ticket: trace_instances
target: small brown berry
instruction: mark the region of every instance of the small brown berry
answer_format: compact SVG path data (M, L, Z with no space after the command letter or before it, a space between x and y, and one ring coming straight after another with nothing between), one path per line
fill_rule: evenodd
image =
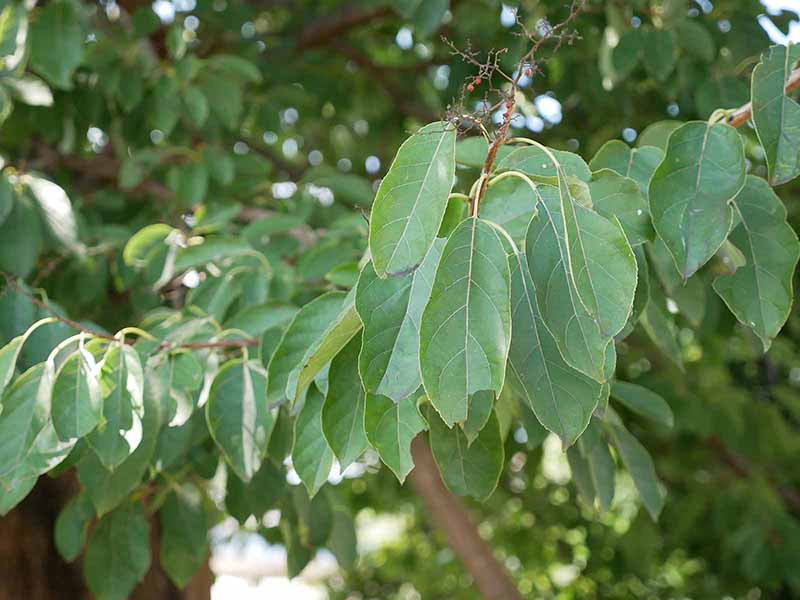
M482 81L480 77L476 77L474 80L474 85L479 85L483 82Z
M472 92L474 91L474 87L473 84L469 84L467 87L468 92Z

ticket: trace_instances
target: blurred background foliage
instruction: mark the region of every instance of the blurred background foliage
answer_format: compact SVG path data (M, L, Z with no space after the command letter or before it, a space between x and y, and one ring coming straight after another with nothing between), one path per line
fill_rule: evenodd
M176 289L153 290L161 269L133 270L122 258L122 248L136 230L161 221L192 235L221 234L246 240L273 264L270 298L299 306L331 286L351 287L365 246L365 211L399 144L422 124L442 116L476 111L484 90L464 91L476 70L453 55L439 36L480 51L509 48L499 59L511 71L525 39L514 35L516 9L530 27L547 27L565 16L564 0L527 0L511 6L492 0L293 1L183 0L81 2L52 0L33 9L0 0L0 150L7 174L41 172L67 190L75 216L79 250L61 235L27 192L18 196L0 225L0 269L27 280L57 310L110 331L138 321L151 309L186 292ZM638 331L619 345L618 376L660 392L675 412L675 429L664 429L620 408L630 429L650 452L668 492L661 520L654 524L642 508L628 476L618 472L615 506L602 516L578 498L562 451L535 428L517 424L506 442L508 462L499 487L486 504L467 503L480 528L527 597L580 598L800 598L800 316L796 310L766 356L754 335L739 325L717 296L696 285L664 305L684 371ZM548 56L540 74L527 83L512 126L517 133L589 158L609 139L662 146L670 125L652 123L707 118L715 108L735 108L749 101L749 74L763 49L797 30L798 7L754 0L590 0L576 24L581 39ZM355 568L331 581L332 598L474 598L475 591L441 535L435 532L408 485L401 488L388 470L368 468L360 477L341 481L337 491L354 512L400 514L404 532L394 542L362 557ZM7 291L0 296L0 345L45 313ZM57 324L40 329L25 347L21 367L39 362L66 332ZM779 188L795 230L800 226L797 182ZM763 158L751 129L744 131L753 172L764 174ZM31 41L22 61L17 55L23 29ZM461 188L475 175L460 171ZM260 530L269 539L278 540L274 530Z

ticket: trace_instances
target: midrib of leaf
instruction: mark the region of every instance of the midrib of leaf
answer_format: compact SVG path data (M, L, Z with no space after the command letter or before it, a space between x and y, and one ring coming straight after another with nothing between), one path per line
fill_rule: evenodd
M441 146L446 136L443 134L438 141L431 160L428 164L425 174L421 180L420 188L417 193L401 234L387 262L387 267L393 263L397 251L402 241L408 244L406 240L406 235L410 221L413 217L419 220L417 213L417 209L422 193L425 188L425 183L429 176L434 163L436 162ZM392 191L399 187L395 186ZM413 182L403 182L409 184Z
M244 386L242 402L242 420L241 424L242 440L242 453L243 465L246 473L254 473L256 469L253 459L252 450L255 444L255 430L248 431L249 423L255 423L255 417L256 411L253 384L249 366L247 362L242 362L243 374L243 382ZM249 434L249 448L245 445Z
M683 242L685 255L681 270L685 282L688 278L689 250L689 241L691 237L691 229L692 219L688 220L685 231L683 226L686 221L686 217L694 201L697 197L699 191L706 148L709 134L711 130L712 125L707 125L705 131L700 153L698 160L698 165L694 191L692 198L688 203L681 216L681 234Z
M77 355L77 369L74 398L75 422L75 432L80 431L80 423L79 412L77 408L79 404L80 387L82 372L82 358L79 352Z
M549 364L543 355L541 340L532 305L530 294L524 272L522 270L524 266L519 255L517 255L517 259L518 267L521 271L521 276L524 293L524 298L532 318L533 328L536 344L542 356L542 361L550 393L549 397L552 401L555 415L556 414L562 434L566 432L557 404L554 400L555 395L551 378ZM513 361L509 360L508 364L517 376L517 380L525 390L530 405L530 400L533 396L528 389L526 384L518 371ZM513 322L513 312L512 310L512 324Z
M470 324L469 311L472 283L472 274L473 260L475 248L475 237L477 225L477 217L473 217L469 254L468 270L467 275L467 286L465 304L465 341L464 346L465 368L465 382L466 384L465 391L468 396L470 388L469 382L469 375L470 371L469 362L469 347L468 345L470 333ZM467 402L467 416L469 413L469 402Z

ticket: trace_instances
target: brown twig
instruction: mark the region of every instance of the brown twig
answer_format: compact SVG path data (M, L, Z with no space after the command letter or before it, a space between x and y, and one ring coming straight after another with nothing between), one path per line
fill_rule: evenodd
M740 127L752 118L752 103L749 102L741 107L730 113L726 121L728 125L735 127ZM787 94L799 88L800 88L800 68L792 71L786 83L784 91Z

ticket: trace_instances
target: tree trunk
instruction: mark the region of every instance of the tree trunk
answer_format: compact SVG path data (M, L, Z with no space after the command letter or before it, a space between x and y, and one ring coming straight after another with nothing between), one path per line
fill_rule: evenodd
M444 532L451 547L475 582L477 588L486 600L522 600L522 596L504 568L495 558L489 545L481 538L475 525L472 521L460 499L452 493L444 486L430 449L423 436L419 435L413 440L411 449L415 466L410 475L410 480L416 492L422 499L430 514L432 522Z
M55 521L61 509L77 491L77 483L72 472L55 479L43 475L29 496L5 517L0 518L0 600L88 600L92 598L84 582L80 558L72 563L65 562L58 553L53 540L53 532ZM131 600L210 600L210 592L213 576L207 562L184 590L178 590L169 580L160 566L158 556L158 535L157 520L152 520L151 525L152 562L150 570L131 596Z

